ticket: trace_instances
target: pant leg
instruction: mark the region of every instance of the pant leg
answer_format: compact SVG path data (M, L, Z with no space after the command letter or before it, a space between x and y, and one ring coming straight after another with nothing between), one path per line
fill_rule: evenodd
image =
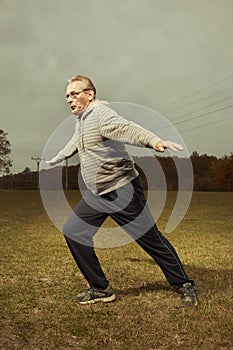
M129 233L135 240L156 262L159 265L168 281L173 287L178 288L187 282L194 284L194 281L188 277L174 248L171 244L159 231L155 223L145 198L140 178L138 176L132 183L134 190L134 194L132 199L128 206L121 211L109 214L127 233Z
M169 241L160 233L155 224L149 231L136 241L156 262L160 267L169 283L175 288L180 288L184 283L189 282L194 284L194 281L188 277L184 269L176 251Z
M66 241L76 263L82 273L91 287L105 289L109 283L101 267L98 259L95 253L93 243L93 236L101 225L106 220L107 215L92 208L82 199L76 207L64 226L63 231Z

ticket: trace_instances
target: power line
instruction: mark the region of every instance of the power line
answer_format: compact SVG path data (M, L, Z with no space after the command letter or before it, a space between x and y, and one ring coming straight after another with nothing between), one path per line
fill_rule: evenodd
M194 116L195 120L201 118L201 117L209 115L217 112L220 111L233 107L233 104L222 108L216 109L218 110L208 112L200 115L198 116ZM186 119L188 120L179 121L181 122L174 123L174 125L176 125L188 122L193 121L193 119Z
M178 99L173 101L170 103L168 103L168 104L161 107L162 109L177 103L180 101L181 101L189 97L197 94L202 91L206 90L223 82L232 78L233 76L232 74L231 76L230 76L219 81L215 83L203 88L196 91L188 95L186 95Z
M197 129L207 126L213 125L218 123L232 119L233 119L233 117L230 117L220 120L209 123L196 127L188 129L182 131L180 132L184 132Z
M231 96L229 96L224 98L220 100L210 104L197 109L179 116L171 120L172 122L179 119L183 117L191 114L201 110L215 105L219 103L229 99L233 97L233 95Z
M219 94L223 92L227 91L231 89L233 89L233 87L228 87L230 88L227 88L223 90L219 91L209 95L196 100L179 107L178 107L167 112L165 112L166 114L171 113L175 111L191 105L194 104L195 104L203 100L208 99L208 98Z
M213 111L207 112L200 115L195 116L191 119L187 119L179 122L174 123L174 125L182 124L183 123L193 121L195 117L195 120L209 115L226 109L233 107L233 104L231 105L217 109ZM162 125L156 128L156 133L159 130L169 128L170 126L169 124L166 124Z
M203 127L212 125L223 122L228 120L233 119L232 115L231 117L226 118L221 120L215 121L205 124L195 127L179 131L181 132L179 133L181 133L193 130L202 128ZM172 133L171 133L165 136L175 135L174 134L176 133L174 132Z

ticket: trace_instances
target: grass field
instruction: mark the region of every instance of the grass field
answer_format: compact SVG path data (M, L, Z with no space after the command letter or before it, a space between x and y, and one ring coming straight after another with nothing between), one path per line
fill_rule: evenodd
M73 261L62 235L49 220L42 206L39 191L1 191L1 333L0 348L6 350L78 349L87 350L109 349L118 350L158 350L189 349L218 350L233 349L233 269L232 265L233 227L233 193L194 193L191 205L183 221L173 233L166 235L177 250L189 275L195 279L199 290L199 306L184 309L180 303L180 296L172 290L151 258L134 243L122 247L107 249L96 249L102 265L117 294L117 299L114 303L85 306L76 305L73 296L87 287L86 283ZM170 192L165 208L158 222L159 228L163 232L174 202L176 193ZM73 204L77 195L72 191L67 194ZM109 220L106 225L112 225Z

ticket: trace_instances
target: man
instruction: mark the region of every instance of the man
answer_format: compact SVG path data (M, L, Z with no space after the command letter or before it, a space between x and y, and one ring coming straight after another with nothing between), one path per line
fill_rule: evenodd
M151 148L159 152L163 152L168 148L176 152L183 149L181 145L168 141L164 141L151 132L134 123L127 120L120 116L105 102L97 100L95 87L89 77L78 75L68 81L65 98L73 114L77 116L75 131L73 136L67 144L54 158L47 162L51 165L58 163L78 151L80 160L81 172L86 188L83 197L65 224L63 231L70 250L77 264L90 286L86 292L76 296L76 302L83 304L93 303L98 301L109 302L115 300L115 294L101 267L93 247L93 236L104 221L109 216L123 228L159 265L168 281L173 287L181 292L183 306L197 305L197 293L194 281L188 277L175 250L169 242L159 231L154 221L144 195L140 178L133 161L126 148L125 143Z

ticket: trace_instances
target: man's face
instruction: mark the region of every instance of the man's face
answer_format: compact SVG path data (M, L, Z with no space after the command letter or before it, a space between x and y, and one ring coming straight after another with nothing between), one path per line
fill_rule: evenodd
M92 90L84 91L83 82L79 81L75 81L70 83L69 83L66 89L66 95L65 95L67 102L70 107L73 114L77 115L83 113L89 105L94 98L94 93Z

